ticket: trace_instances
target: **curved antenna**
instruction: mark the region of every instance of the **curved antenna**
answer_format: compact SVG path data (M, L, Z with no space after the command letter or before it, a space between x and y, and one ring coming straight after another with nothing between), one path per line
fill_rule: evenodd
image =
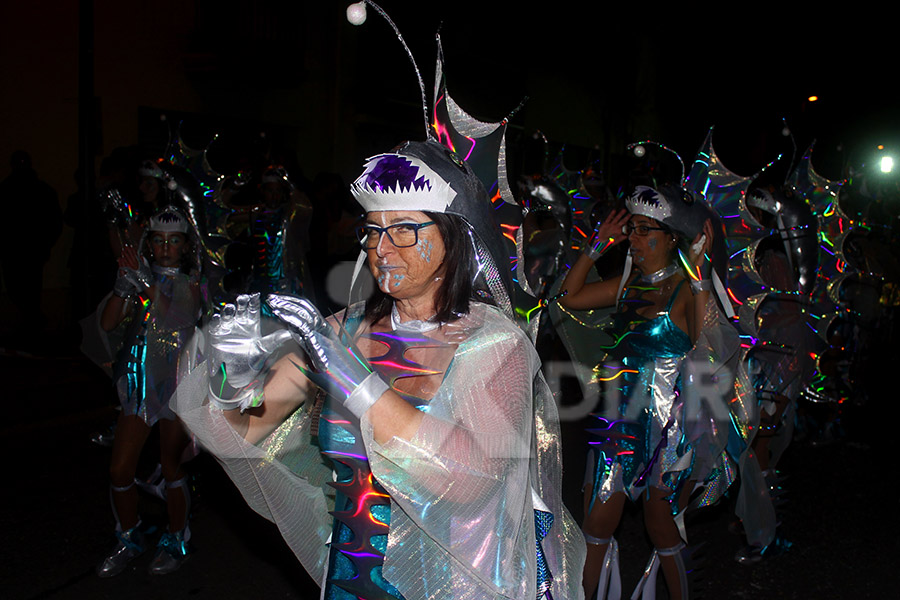
M681 167L681 177L680 184L683 188L685 184L685 164L680 155L674 150L661 143L650 140L645 140L643 141L635 142L628 145L626 149L633 152L639 146L653 145L674 155Z
M542 131L538 129L533 134L533 139L540 139L542 142L542 148L543 150L542 155L541 174L548 175L551 167L550 150L550 144L548 139Z
M421 74L413 55L398 28L385 11L372 0L363 0L384 18L394 31L406 52L414 68L420 89L426 135L430 139L434 137L431 130L429 119L429 111L424 84Z
M788 166L788 173L791 174L798 165L798 148L796 140L792 130L788 124L787 120L784 116L782 119L783 126L782 135L790 138L793 149L790 162ZM778 159L769 164L769 166L778 160ZM788 175L789 180L790 175ZM786 179L785 183L787 183Z

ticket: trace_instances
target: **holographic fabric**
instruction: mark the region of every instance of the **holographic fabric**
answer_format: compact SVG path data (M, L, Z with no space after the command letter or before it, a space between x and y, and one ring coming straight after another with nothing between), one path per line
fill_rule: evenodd
M815 352L821 344L809 323L809 297L800 293L773 293L753 297L741 311L752 317L741 321L756 337L756 342L748 352L746 367L749 386L757 403L753 423L755 429L747 439L752 441L752 435L761 435L760 423L766 420L767 414L775 414L775 396L785 397L786 406L776 426L765 433L768 437L769 464L774 468L792 438L797 399L803 386L810 380L815 371ZM736 508L743 525L748 543L764 547L775 539L777 522L774 508L767 485L755 459L746 460L740 459L742 487ZM771 288L788 290L790 285L797 286L793 271L784 253L770 250L761 254L759 270Z
M676 326L668 314L684 282L679 282L663 311L651 319L641 319L634 311L628 310L630 288L639 282L636 277L626 289L614 319L614 330L623 333L611 351L616 360L598 366L598 377L611 383L606 390L619 398L614 419L598 416L599 427L588 430L591 435L590 480L585 483L593 486L595 499L605 503L614 493L625 492L634 500L648 486L675 491L690 469L690 446L685 439L681 414L683 407L677 392L682 361L693 345L687 334Z
M758 337L757 343L749 354L752 375L756 376L756 387L758 391L796 399L803 385L809 381L815 369L814 355L818 345L815 332L807 325L809 319L804 297L790 294L768 294L761 302L755 312L755 333ZM784 256L766 257L770 263Z
M252 251L248 288L250 292L302 294L309 286L309 270L303 249L306 245L309 207L302 204L294 203L288 206L272 209L257 206L250 212L246 232L239 240L244 242Z
M397 599L402 597L396 589L384 580L382 573L386 541L390 523L390 497L373 477L366 458L364 444L360 434L358 420L338 403L327 397L318 424L318 439L322 454L330 460L335 472L335 480L331 485L336 491L335 509L332 513L334 519L323 598L327 600L354 600L359 597L368 600Z
M196 290L197 282L189 276L174 268L163 268L153 265L156 294L145 298L139 297L114 369L114 379L124 414L136 415L151 426L161 419L173 420L176 416L169 407L169 399L175 390L181 350L192 335L200 312L199 294Z
M540 600L541 598L552 599L551 591L553 576L545 557L541 543L543 539L549 532L552 526L554 518L552 514L535 508L534 513L536 536L537 570L537 598Z
M176 392L175 409L194 434L219 458L254 510L274 521L305 568L317 579L328 569L327 591L347 592L345 583L364 563L379 590L410 600L433 599L535 598L550 582L550 598L580 598L585 547L581 533L561 501L561 451L555 402L539 370L539 358L527 336L496 308L473 302L468 315L425 333L393 332L388 318L374 325L360 322L361 306L352 307L343 323L361 351L399 394L419 407L425 418L411 440L394 438L382 445L374 441L371 422L363 414L357 435L352 418L341 414L326 400L314 439L311 407L303 406L257 447L237 436L220 412L206 405L206 364L194 367ZM365 459L376 484L370 493L356 484L364 470ZM315 440L337 468L337 480L332 484L331 468L322 462ZM347 558L344 543L353 541L366 558ZM351 524L346 511L350 505L361 519ZM348 537L344 526L354 533L364 532L361 539ZM328 556L343 555L332 569ZM384 552L383 567L377 570L378 554ZM369 498L355 507L353 498ZM535 512L536 508L552 516L552 520ZM544 560L537 561L538 543ZM325 546L331 532L333 547Z

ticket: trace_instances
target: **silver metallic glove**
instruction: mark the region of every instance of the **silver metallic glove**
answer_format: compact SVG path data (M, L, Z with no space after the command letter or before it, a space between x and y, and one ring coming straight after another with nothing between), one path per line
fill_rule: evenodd
M143 259L139 259L139 266L137 270L124 266L119 268L118 275L113 290L116 295L123 297L128 296L135 292L139 293L149 288L153 280L153 275L150 266Z
M366 360L355 348L347 346L340 341L334 331L314 306L305 299L285 295L269 294L265 300L276 316L290 325L298 342L304 348L314 371L304 373L315 383L326 390L352 413L359 418L390 388L371 367Z
M262 338L260 331L260 301L259 294L237 296L236 304L226 304L221 312L212 318L208 330L207 352L209 369L209 399L222 410L229 410L238 408L242 411L261 405L264 399L263 394L264 377L262 371L266 361L270 354L291 337L291 333L283 329Z

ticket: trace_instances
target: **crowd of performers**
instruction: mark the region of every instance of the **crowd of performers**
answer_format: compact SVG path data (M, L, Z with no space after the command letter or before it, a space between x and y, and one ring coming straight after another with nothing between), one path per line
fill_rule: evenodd
M190 555L190 496L183 464L202 448L213 451L256 509L277 523L304 566L323 583L331 598L366 597L469 597L461 590L519 598L526 588L549 597L620 597L616 532L626 502L640 502L653 551L637 592L651 598L660 569L671 598L687 598L690 557L685 512L718 502L729 488L736 496L736 524L748 541L735 558L747 564L778 555L791 547L777 532L781 484L776 467L798 423L806 436L833 435L841 405L853 396L853 354L864 348L874 309L857 289L880 283L889 306L891 285L870 268L879 224L844 214L843 193L865 194L864 173L851 183L826 181L812 170L809 152L799 159L783 187L759 186L721 166L709 134L688 175L675 182L654 179L654 161L681 159L659 144L644 142L628 148L643 174L618 195L586 183L591 172L575 173L575 185L549 173L521 178L519 205L489 199L481 181L451 149L432 138L371 159L351 190L363 208L356 229L376 290L368 299L357 268L351 290L365 300L326 320L321 314L307 263L311 203L278 165L256 176L192 175L187 158L144 161L137 171L141 195L132 201L113 187L100 193L118 266L116 282L91 321L113 353L112 373L121 406L111 451L110 492L117 542L96 570L103 577L116 576L149 547L138 511L138 486L165 499L169 519L148 570L161 575L179 568ZM540 373L535 344L546 361L558 358L561 346L580 374L584 395L600 398L591 408L581 527L561 503L561 455L556 404ZM150 483L135 480L139 456L155 424L160 436L159 466ZM257 203L228 203L240 179L256 193ZM487 550L495 562L476 565L472 558ZM512 511L512 498L530 498Z
M633 597L654 598L659 570L670 598L688 598L691 554L684 514L720 502L728 489L736 496L736 524L748 542L735 558L744 564L773 558L791 547L779 533L779 460L800 422L807 436L832 435L841 404L853 396L853 356L862 357L875 311L868 292L875 284L888 306L895 302L877 249L890 231L875 215L855 210L883 200L863 171L846 181L826 181L811 168L811 149L791 164L783 185L736 175L724 167L712 147L712 131L689 166L662 144L646 141L628 147L634 169L617 190L596 183L596 173L554 170L522 177L515 193L506 176L504 125L475 121L451 100L440 73L425 142L407 142L369 159L350 190L361 209L355 222L357 260L344 309L332 315L323 281L310 270L312 203L281 165L228 177L213 171L206 156L176 140L163 158L143 162L137 171L139 195L109 186L100 195L118 268L114 285L90 322L108 351L121 408L112 446L110 489L117 543L96 569L101 577L117 576L150 547L138 510L139 486L165 499L169 517L148 570L162 575L180 568L190 556L190 494L183 463L202 448L214 454L254 509L275 523L305 569L323 586L323 598L619 598L623 592L615 533L627 501L639 503L654 550ZM569 361L580 380L589 434L580 526L564 505L558 406L572 401L550 391L539 359ZM135 481L138 459L155 424L160 434L160 468L151 483ZM678 163L681 176L663 177L665 161ZM802 414L802 404L828 406Z

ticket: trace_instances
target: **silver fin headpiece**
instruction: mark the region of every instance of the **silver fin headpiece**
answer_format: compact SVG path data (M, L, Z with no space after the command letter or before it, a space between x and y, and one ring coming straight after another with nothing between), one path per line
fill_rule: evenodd
M423 142L406 142L391 152L374 156L367 161L364 170L351 187L351 193L366 211L408 210L433 212L456 215L464 221L471 235L478 266L476 279L483 279L484 285L475 288L487 288L492 299L514 320L511 298L514 293L514 280L509 267L510 255L499 227L495 222L494 207L484 185L485 173L480 178L470 161L473 157L470 151L464 160L454 151L450 136L440 141L439 125L429 123L429 107L426 101L424 84L413 56L396 26L386 13L371 0L365 0L367 6L371 7L387 21L403 46L413 65L421 92L427 139ZM504 148L503 137L506 121L498 125L476 122L454 104L447 94L443 92L444 105L453 116L444 123L449 129L453 126L461 127L470 144L483 135L490 134L502 157ZM491 181L496 180L506 189L505 160L491 155L493 177L485 177ZM443 81L439 58L436 91ZM360 254L353 280L361 269L364 254Z

